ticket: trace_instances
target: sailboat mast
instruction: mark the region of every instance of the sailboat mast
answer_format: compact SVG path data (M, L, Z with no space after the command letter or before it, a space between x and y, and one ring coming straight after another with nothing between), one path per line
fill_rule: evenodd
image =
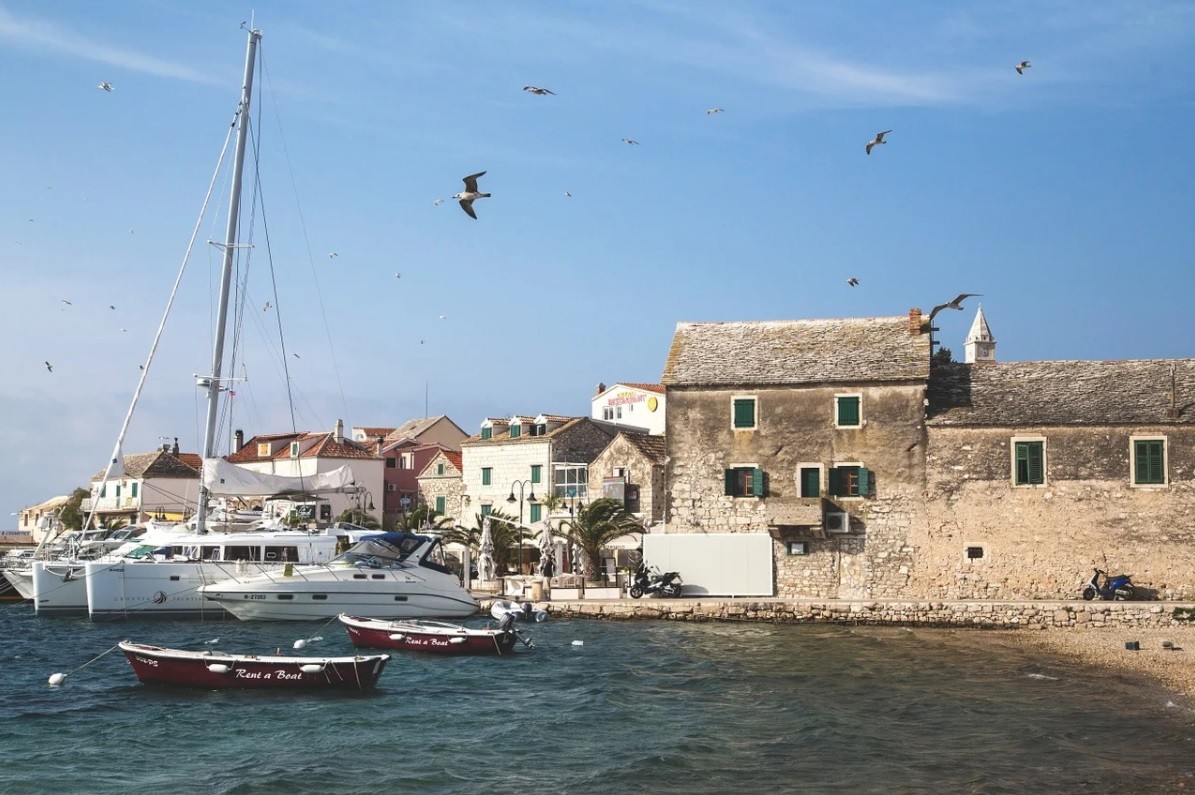
M202 454L204 461L213 457L221 383L225 332L227 321L233 265L236 251L244 161L247 142L256 49L261 36L260 30L249 30L242 94L237 113L237 136L226 235L223 247L224 252L214 346L211 376L207 384L208 400L204 442ZM208 489L201 483L199 494L197 521L197 532L206 533Z

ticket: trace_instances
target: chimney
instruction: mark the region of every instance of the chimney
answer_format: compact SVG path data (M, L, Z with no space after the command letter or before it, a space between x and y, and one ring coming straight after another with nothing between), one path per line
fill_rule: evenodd
M237 429L234 434L235 444L235 448L234 452L238 451L243 448L244 444L244 435L243 430Z
M605 391L607 387L604 383L600 382L599 383L596 388L595 396L600 394Z
M909 334L915 336L922 334L925 330L923 326L921 308L910 308L908 315L909 323Z
M178 438L174 437L173 445L171 451L173 455L178 456L180 452L179 444L178 442Z
M384 442L385 437L381 436L376 436L376 452L379 457L381 457L383 452Z
M344 425L342 419L337 419L334 434L334 441L337 443L343 443L344 439Z

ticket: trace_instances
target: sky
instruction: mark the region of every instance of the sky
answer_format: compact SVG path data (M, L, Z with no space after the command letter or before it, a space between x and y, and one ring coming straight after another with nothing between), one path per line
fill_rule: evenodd
M130 426L124 452L145 451L177 437L184 451L201 449L205 403L194 377L211 372L213 312L227 211L229 167L216 168L239 98L248 20L263 32L253 118L253 150L238 261L240 322L229 429L263 433L398 423L444 413L472 433L487 415L587 414L596 383L658 382L677 322L896 316L970 292L965 311L939 313L937 338L961 359L964 338L980 303L997 341L998 360L1190 358L1195 238L1195 2L793 2L670 0L568 2L408 2L0 0L0 87L5 93L0 198L0 527L17 525L14 512L85 484L111 453L194 231L199 231ZM478 171L485 171L474 221L451 198ZM891 129L886 144L864 153L875 132ZM555 92L541 97L522 90L529 83Z

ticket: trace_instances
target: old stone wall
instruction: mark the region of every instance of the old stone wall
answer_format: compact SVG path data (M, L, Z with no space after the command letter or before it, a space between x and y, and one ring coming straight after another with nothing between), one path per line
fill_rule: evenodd
M454 524L462 523L462 496L464 492L464 484L461 474L445 460L445 475L430 474L422 476L418 479L420 501L434 508L438 497L445 497L445 502L444 516L450 518Z
M639 449L629 442L625 436L616 436L600 454L594 458L589 467L589 494L595 497L602 494L603 478L610 476L615 466L628 469L627 483L637 485L639 489L639 512L646 527L664 519L663 465L652 464Z
M928 428L927 487L924 502L924 520L911 523L910 545L916 548L908 590L925 598L954 599L1075 598L1096 566L1116 574L1126 572L1153 597L1170 600L1195 599L1195 431L1178 428L1056 428L1016 429L1015 436L1045 437L1045 484L1029 487L1012 485L1012 430L1006 429ZM1129 436L1165 436L1167 440L1167 486L1133 486Z
M586 418L552 438L552 458L555 463L589 463L608 445L616 430L606 428Z

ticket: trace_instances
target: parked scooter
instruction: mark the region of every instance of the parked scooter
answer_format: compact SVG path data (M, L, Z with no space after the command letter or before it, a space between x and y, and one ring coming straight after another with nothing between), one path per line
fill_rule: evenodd
M655 567L650 572L641 560L638 567L629 591L631 597L637 599L647 594L673 598L681 596L682 581L678 572L661 572Z
M1090 580L1083 589L1082 596L1084 600L1092 600L1098 597L1104 600L1132 600L1135 596L1135 588L1131 581L1131 575L1123 574L1111 577L1104 570L1096 568Z

